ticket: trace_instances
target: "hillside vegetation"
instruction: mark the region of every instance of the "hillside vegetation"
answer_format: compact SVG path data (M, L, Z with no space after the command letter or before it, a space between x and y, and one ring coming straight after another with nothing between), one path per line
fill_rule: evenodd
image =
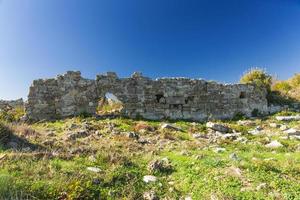
M179 199L300 199L300 147L298 138L290 137L286 131L292 128L299 130L300 126L298 121L277 121L274 116L263 119L217 122L222 128L223 133L218 131L210 124L179 121L175 122L163 122L125 119L121 118L113 119L75 118L56 121L35 123L30 125L1 122L0 176L0 199L7 199ZM298 113L288 113L294 115Z
M294 99L298 101L300 101L300 74L295 74L293 77L285 81L277 81L273 84L272 88L274 91L278 91L281 95Z

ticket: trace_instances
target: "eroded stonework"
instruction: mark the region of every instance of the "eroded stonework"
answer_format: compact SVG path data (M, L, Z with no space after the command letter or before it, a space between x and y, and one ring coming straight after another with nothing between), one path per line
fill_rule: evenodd
M131 118L141 117L147 119L181 119L199 121L210 119L226 119L234 117L237 114L244 114L250 116L254 109L263 113L267 111L267 106L266 91L252 85L244 84L221 84L214 82L210 82L198 79L178 78L164 78L153 80L135 72L130 78L119 78L116 73L110 72L104 75L98 75L96 80L82 78L80 72L74 72L70 71L65 74L52 79L44 79L35 80L30 88L26 110L27 118L31 120L48 120L74 116L84 113L95 114L99 99L104 97L106 93L113 93L123 104L122 115Z

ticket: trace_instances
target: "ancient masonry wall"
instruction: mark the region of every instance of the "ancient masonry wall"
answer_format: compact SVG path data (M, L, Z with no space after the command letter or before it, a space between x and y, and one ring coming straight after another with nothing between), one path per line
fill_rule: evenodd
M44 79L35 80L30 88L28 99L26 106L26 115L29 120L48 120L61 118L78 115L84 113L95 114L99 99L104 97L107 92L114 94L123 104L122 115L132 118L140 117L144 118L157 120L162 119L180 119L200 121L210 119L226 119L231 118L240 113L250 116L253 110L257 110L263 113L267 111L267 106L266 91L258 88L252 85L242 84L221 84L214 82L210 82L198 79L178 78L164 78L153 80L135 72L130 78L118 78L116 74L112 72L102 75L98 75L96 80L82 78L80 72L74 72L70 71L65 74L52 79Z

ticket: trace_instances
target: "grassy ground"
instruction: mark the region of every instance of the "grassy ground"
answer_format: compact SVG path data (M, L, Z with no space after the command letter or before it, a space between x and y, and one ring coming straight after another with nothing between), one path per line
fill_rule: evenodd
M283 124L283 122L277 122L273 116L266 119L251 120L256 124L246 125L238 125L237 121L231 121L223 122L235 130L242 133L242 137L246 138L246 142L227 140L213 140L202 138L197 139L191 136L195 133L208 134L205 124L179 121L172 123L184 131L160 130L161 122L149 121L138 121L127 119L114 119L98 120L94 118L75 118L52 122L37 123L29 125L11 124L5 123L1 126L6 126L13 135L29 143L13 148L2 144L0 152L0 199L142 199L145 192L153 191L161 199L184 199L189 197L196 199L300 199L300 153L299 140L283 139L284 133L278 128L270 128L269 123ZM147 166L153 159L169 158L173 170L150 172ZM272 140L278 140L284 147L271 149L264 146ZM85 130L88 134L75 139L70 139L68 135L79 130ZM247 132L259 125L263 127L262 134L254 136ZM142 178L146 175L153 175L157 177L157 182L145 183ZM290 127L300 128L300 122L286 122L285 124ZM138 133L139 138L128 135L130 131ZM95 167L101 171L96 172L90 171L87 167ZM216 148L224 148L222 152L215 152ZM30 149L25 145L30 144Z

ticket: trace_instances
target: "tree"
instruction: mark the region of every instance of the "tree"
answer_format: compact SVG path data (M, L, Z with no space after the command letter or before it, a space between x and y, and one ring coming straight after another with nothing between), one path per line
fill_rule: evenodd
M240 82L240 83L247 84L254 84L258 86L259 87L266 88L269 93L271 91L272 77L272 76L268 74L265 70L258 68L253 68L249 70L241 77Z

